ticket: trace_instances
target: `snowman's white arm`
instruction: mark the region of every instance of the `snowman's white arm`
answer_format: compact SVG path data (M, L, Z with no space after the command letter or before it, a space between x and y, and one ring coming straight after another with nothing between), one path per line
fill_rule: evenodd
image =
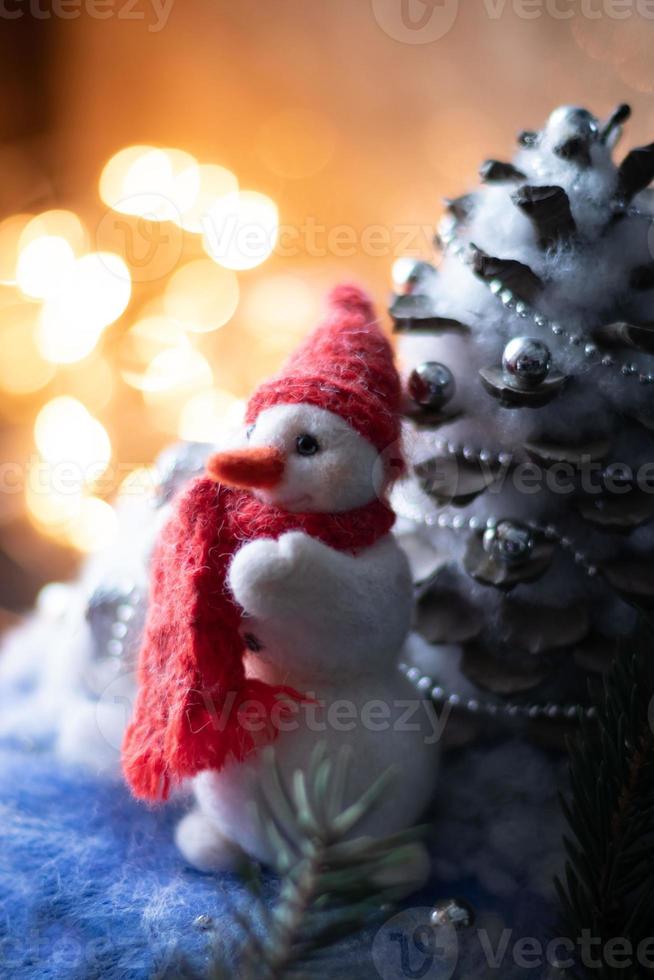
M387 536L355 556L335 550L301 532L289 532L276 540L262 539L244 545L233 558L229 573L229 583L235 597L248 615L267 620L293 620L315 627L321 625L348 638L363 627L374 632L376 623L385 624L392 606L395 633L409 627L412 603L411 577L405 557L392 537Z

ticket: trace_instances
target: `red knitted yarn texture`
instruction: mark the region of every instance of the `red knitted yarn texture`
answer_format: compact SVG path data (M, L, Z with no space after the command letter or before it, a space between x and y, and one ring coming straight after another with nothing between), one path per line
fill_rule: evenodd
M154 549L148 611L139 659L138 690L133 718L126 732L122 752L123 772L135 796L148 800L166 799L175 783L204 769L220 769L228 759L243 760L258 746L276 738L280 720L291 701L303 696L292 688L272 686L245 675L243 639L240 632L242 613L228 591L227 574L231 558L244 541L274 537L298 529L338 550L353 552L370 546L391 529L395 515L382 499L342 514L294 514L263 504L248 491L229 489L204 476L194 481L178 498ZM274 404L307 402L339 414L381 451L398 440L400 387L389 344L375 322L369 299L354 286L343 286L331 293L328 317L291 358L282 374L256 391L248 406L248 421L253 421L261 410ZM249 723L256 704L257 726Z
M355 285L341 285L333 290L328 299L328 314L325 320L290 357L280 375L261 385L248 402L246 420L251 424L263 409L279 404L311 404L339 415L382 452L399 439L400 380L394 366L390 344L376 324L374 311L367 295Z

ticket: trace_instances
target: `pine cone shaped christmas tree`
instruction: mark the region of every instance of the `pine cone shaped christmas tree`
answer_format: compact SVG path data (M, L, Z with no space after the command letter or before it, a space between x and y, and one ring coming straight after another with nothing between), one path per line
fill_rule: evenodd
M433 648L432 665L442 661L441 643L459 663L458 680L444 682L434 667L435 699L461 704L475 714L559 720L575 717L578 704L589 708L588 680L600 675L635 626L638 607L651 606L654 599L654 225L653 199L647 187L654 176L654 144L630 151L617 165L611 155L630 109L623 105L604 124L584 109L565 106L554 111L540 132L522 132L513 164L488 159L480 169L481 187L446 203L447 211L434 241L443 255L438 269L425 262L400 258L394 269L396 294L391 307L405 369L409 477L398 486L393 506L405 519L399 528L413 563L419 596L417 630ZM431 682L415 667L411 674L425 690ZM424 671L430 660L423 647L420 662Z

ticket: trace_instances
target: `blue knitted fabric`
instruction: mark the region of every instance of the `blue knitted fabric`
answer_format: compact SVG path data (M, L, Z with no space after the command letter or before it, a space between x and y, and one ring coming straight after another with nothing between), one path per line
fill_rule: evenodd
M171 839L178 812L172 806L151 810L133 801L122 785L62 766L47 745L31 746L5 739L0 748L0 976L20 980L33 977L83 980L179 976L178 955L185 955L188 976L203 977L208 965L209 933L196 919L208 915L215 926L221 958L228 964L235 964L241 936L228 907L233 903L242 911L252 911L246 889L232 876L203 875L186 867ZM446 807L436 818L435 880L406 904L413 907L433 904L438 898L455 895L467 898L477 910L478 919L513 928L513 936L545 937L552 924L552 908L528 882L527 872L503 895L501 872L495 894L480 882L469 872L476 859L469 847L482 848L466 835L466 825ZM321 977L379 978L369 952L378 926L336 947L317 974ZM439 971L436 964L424 977L497 977L484 961L478 945L461 934L457 966ZM475 763L460 755L448 763L441 782L444 798L457 799L456 781L475 771ZM447 880L446 866L460 851L466 878ZM524 976L524 972L508 961L499 973L504 978ZM273 901L277 883L271 877L266 883L267 897ZM538 827L523 828L523 836L531 840L538 837ZM386 976L407 977L399 962ZM546 971L529 970L530 977L545 976ZM470 813L470 825L478 821L478 814Z

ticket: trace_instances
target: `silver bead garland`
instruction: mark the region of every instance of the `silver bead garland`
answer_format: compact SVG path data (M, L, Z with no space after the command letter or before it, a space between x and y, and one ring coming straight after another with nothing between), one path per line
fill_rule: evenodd
M588 721L596 718L597 712L594 706L589 707L576 704L558 704L550 702L543 704L531 704L485 700L480 697L474 698L465 697L453 692L448 692L433 678L426 674L418 667L402 662L399 666L400 671L414 686L420 694L426 695L439 706L447 705L471 715L495 718L502 717L512 720L529 720L545 719L555 721L575 721L581 713Z
M94 648L94 657L99 658L106 656L110 658L122 658L125 653L125 645L128 640L132 622L137 614L139 603L143 597L137 585L129 582L122 583L116 587L98 587L90 597L87 608L87 616L92 632L95 634L100 624L96 625L95 620L103 603L111 612L111 619L106 640L99 648ZM94 641L98 639L94 634Z
M495 452L486 448L478 449L474 447L460 444L444 439L437 439L434 444L437 453L455 457L461 455L467 462L477 462L488 465L510 466L513 461L513 453L503 450Z
M594 342L583 343L583 339L580 335L569 330L556 321L532 309L524 300L519 299L500 279L496 278L485 283L492 294L498 297L506 308L513 311L518 317L528 320L541 329L548 330L561 341L580 348L587 359L594 359L596 364L620 370L624 377L637 379L640 384L647 385L654 384L654 372L641 372L636 363L630 362L621 362L613 355L608 353L602 354ZM464 244L458 239L456 234L457 222L455 218L445 218L438 233L443 248L447 253L455 256L469 266L470 260Z
M481 531L485 533L496 529L501 520L493 515L485 519L475 516L466 517L458 513L453 514L443 510L436 514L425 514L405 509L394 500L393 507L398 516L414 522L437 528L456 532L465 531ZM544 526L534 521L528 520L524 522L525 527L536 533L541 534L549 541L554 543L563 550L571 554L575 563L581 567L589 577L595 577L598 573L598 567L588 556L577 550L573 541L568 537L560 533L553 525L549 524Z

